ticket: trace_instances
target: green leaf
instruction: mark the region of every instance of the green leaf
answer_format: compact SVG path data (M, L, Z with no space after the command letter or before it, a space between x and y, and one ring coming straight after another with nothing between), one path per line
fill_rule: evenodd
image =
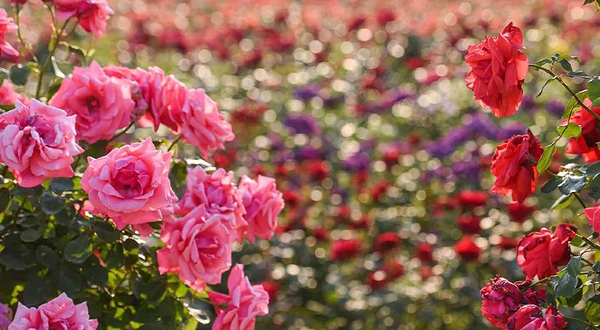
M597 200L600 199L600 175L596 175L590 183L588 188L589 188L591 196L595 199Z
M586 245L586 244L587 243L580 238L576 236L571 240L570 244L573 246L580 247L582 247Z
M30 69L28 66L20 64L16 64L18 65L13 65L10 69L10 71L9 76L11 81L16 85L21 85L21 86L26 84L30 73Z
M556 176L553 176L542 186L541 191L543 193L550 193L556 189L561 182L561 180L560 178Z
M569 118L573 110L578 104L575 98L573 97L572 97L566 106L562 118L565 119ZM576 92L576 96L581 100L585 100L588 96L588 90L584 90L577 93Z
M557 199L553 204L550 209L560 210L564 209L570 205L574 198L574 196L572 195L563 195Z
M10 242L10 245L3 241L3 245L5 245L5 249L0 252L0 263L7 267L8 269L17 270L24 270L31 266L32 266L29 256L29 251L26 246L19 242Z
M42 227L37 227L39 228L30 228L25 230L21 232L20 237L23 242L29 243L34 242L41 238L46 228Z
M580 192L584 188L587 183L587 177L573 174L569 174L563 178L563 180L558 187L563 195L567 195Z
M53 70L54 73L56 77L64 79L66 76L59 67L55 57L52 57L51 62Z
M49 188L53 191L58 193L62 193L66 191L70 191L73 189L74 185L73 180L70 178L56 178L51 180Z
M0 213L5 212L10 204L11 198L11 196L10 191L6 188L0 188Z
M598 76L597 76L588 81L588 96L591 100L595 100L599 98L600 98L600 77Z
M585 313L588 320L593 323L596 324L600 323L600 295L596 295L588 300L586 303L585 309Z
M598 262L596 262L592 268L595 271L593 272L600 273L600 261Z
M586 175L589 177L594 177L599 174L600 174L600 162L597 162L589 166L586 172Z
M115 241L120 238L120 232L115 229L111 223L104 221L95 221L93 227L95 232L104 242L111 243Z
M567 71L573 71L573 69L570 63L565 59L563 59L559 62L563 68L564 69Z
M572 257L569 262L566 268L568 274L572 275L571 276L576 278L579 274L581 267L581 257Z
M45 213L49 215L57 214L58 213L65 208L65 199L62 197L53 195L49 193L44 193L40 201L42 210Z
M537 65L542 66L546 64L552 63L553 62L552 59L548 58L544 58L544 59L539 60L536 62L534 63Z
M562 134L562 137L567 138L576 138L580 136L582 132L582 130L580 126L572 122L569 122L568 125L561 125L557 127L558 134Z
M104 287L108 280L108 274L107 270L103 267L97 264L92 264L90 265L86 264L83 271L84 275L86 279L90 284L99 286Z
M52 293L52 286L47 282L45 280L38 277L36 277L28 281L24 291L22 294L22 302L30 306L35 305L36 306L47 301L50 297Z
M569 273L565 273L559 280L554 290L556 296L561 296L567 298L569 298L573 296L577 287L578 282L576 277L571 276Z
M539 173L546 171L546 170L551 164L552 158L554 154L556 151L556 146L554 145L550 145L552 146L548 146L544 147L542 156L541 157L537 164L537 169Z
M86 235L80 235L75 239L67 244L64 249L64 256L66 260L72 263L79 264L84 262L92 254L92 250L91 239Z
M50 269L56 269L59 267L60 261L58 254L51 248L44 245L40 245L36 250L36 255L37 259L41 264Z
M572 71L567 73L567 76L573 78L589 79L590 77L588 74L582 71Z
M63 291L69 295L69 296L73 296L75 294L80 294L83 281L81 276L77 268L69 264L65 264L61 266L59 273L58 286L59 290Z

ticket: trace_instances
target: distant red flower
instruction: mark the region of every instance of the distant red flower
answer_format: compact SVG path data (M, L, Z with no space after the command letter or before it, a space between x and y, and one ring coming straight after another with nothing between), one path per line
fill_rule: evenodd
M463 233L472 234L477 234L481 232L481 228L480 224L481 220L480 218L474 215L470 215L464 214L458 218L457 223L459 227L462 231Z
M468 190L464 191L460 191L457 197L458 203L465 209L469 209L471 208L485 205L489 197L488 193L484 191L471 191Z
M524 204L514 203L512 203L508 205L508 213L512 221L518 222L519 223L523 223L526 219L532 215L535 209L535 208L528 206Z
M331 259L335 261L345 261L351 259L355 257L360 253L361 249L361 242L357 239L338 239L331 244Z
M373 200L378 201L381 199L382 195L386 194L391 185L387 180L381 180L371 188L371 195Z
M494 185L491 190L492 192L503 195L512 195L512 199L519 203L523 203L527 197L535 191L538 172L535 164L539 161L543 151L542 145L529 129L526 135L517 135L512 137L499 146L496 150L492 161L491 172L496 178Z
M294 207L298 206L300 202L300 197L297 191L292 190L288 190L284 192L283 191L283 196L285 203L285 205L293 208Z
M456 253L463 259L470 261L474 261L478 259L481 253L481 249L475 244L471 236L465 235L460 241L455 244L454 248Z
M262 285L264 290L268 293L269 297L269 304L271 304L275 302L276 294L280 291L281 287L277 282L271 281L267 281L260 284Z
M516 239L504 236L500 236L500 241L498 245L501 249L506 250L510 250L515 249L518 245L518 240L516 240Z
M423 262L433 262L433 246L427 243L423 242L417 246L416 251L416 257L422 261Z
M401 240L399 236L395 233L391 232L389 232L378 235L375 242L374 250L381 253L385 253L390 251L396 248L400 245Z

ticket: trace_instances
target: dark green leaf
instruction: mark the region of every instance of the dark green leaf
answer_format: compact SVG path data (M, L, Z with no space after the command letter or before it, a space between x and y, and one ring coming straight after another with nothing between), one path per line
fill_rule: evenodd
M81 275L76 267L70 265L62 265L59 273L58 288L66 293L71 296L80 292L83 282Z
M27 65L18 64L12 66L9 73L10 79L15 85L25 85L27 82L30 73L30 69Z
M571 174L564 177L562 182L557 186L563 195L568 195L573 193L577 193L581 191L587 183L587 177Z
M600 98L600 77L598 76L597 76L589 80L588 85L588 96L591 100L595 100L599 98Z
M569 273L565 273L559 280L555 287L554 292L556 296L561 296L567 298L569 298L573 296L577 287L578 282L576 277L571 276Z
M564 70L569 71L569 72L573 70L571 64L567 61L569 60L564 59L559 61Z
M66 245L64 251L64 256L66 260L72 263L79 264L84 262L92 253L92 247L90 238L86 235L81 235Z
M55 178L50 182L50 186L49 186L52 191L59 193L72 190L74 186L73 180L69 178Z
M600 175L596 175L592 181L590 182L589 187L590 192L593 198L597 200L600 199Z
M49 247L44 245L40 245L36 250L36 255L37 259L41 264L50 269L57 269L60 263L60 260L58 255L53 249Z
M582 71L572 71L567 73L567 76L573 78L589 79L590 78L588 74Z
M90 284L95 285L102 287L105 286L108 280L108 274L107 270L103 267L97 264L86 264L84 268L84 275L86 279Z
M46 228L42 227L38 227L36 228L30 228L25 230L21 232L20 237L23 242L29 243L34 242L41 238Z
M542 186L541 191L543 193L549 193L555 190L561 182L561 180L560 178L556 176L553 176Z
M95 221L93 227L96 234L103 240L108 243L111 243L117 240L120 236L120 232L115 229L111 223L104 221Z
M36 306L47 301L50 297L52 293L52 286L43 279L36 277L28 282L22 294L22 303L31 306L33 305Z
M600 273L600 261L598 262L596 262L592 268L596 273Z
M569 274L573 277L577 277L579 274L581 267L581 257L575 257L571 258L566 268L568 274Z
M10 205L11 197L10 191L6 188L0 188L0 213L1 213L7 210L8 206Z
M53 195L49 193L44 193L40 201L42 210L47 214L50 215L56 214L63 210L65 206L65 199L62 197Z
M19 242L13 242L8 243L4 242L5 248L0 253L0 263L7 267L8 269L19 270L23 270L33 265L32 264L30 256L29 251L26 246Z

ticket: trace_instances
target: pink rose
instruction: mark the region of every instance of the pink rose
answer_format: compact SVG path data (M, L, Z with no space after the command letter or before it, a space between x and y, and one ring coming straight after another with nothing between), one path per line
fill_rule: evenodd
M59 90L50 101L51 105L63 109L68 113L77 116L77 126L78 138L92 144L100 140L108 140L113 137L116 131L127 126L131 120L131 116L135 105L131 93L131 85L127 81L106 75L98 63L93 61L88 69L76 67L71 78L64 80Z
M218 315L212 326L212 330L254 330L255 326L255 320L257 316L263 316L268 314L269 295L261 285L251 285L250 280L243 274L243 265L237 264L232 270L229 276L227 285L229 291L229 295L227 295L212 291L208 292L209 297L215 306ZM228 306L224 310L219 307L223 305Z
M19 303L14 319L8 329L9 330L51 329L72 330L95 330L98 325L97 320L90 320L87 305L85 302L75 305L71 299L63 292L61 295L37 308L29 308Z
M6 164L22 187L33 187L42 183L45 179L61 177L72 177L74 173L70 166L75 161L73 157L83 152L82 148L77 145L75 138L75 116L68 116L63 110L48 106L36 100L32 100L30 107L17 100L15 109L0 115L0 160Z
M484 106L491 109L494 115L498 117L510 116L517 111L522 100L523 93L522 86L528 71L528 57L522 53L523 48L523 38L521 30L510 22L496 39L488 37L477 46L472 45L468 47L468 53L465 58L466 62L471 68L466 78L467 87L473 91L476 99Z
M130 82L132 99L135 104L133 118L138 119L144 116L149 107L148 104L148 99L147 95L149 94L150 84L151 79L149 78L150 74L146 71L141 69L132 69L110 65L102 69L104 73L110 77L113 77L126 80ZM159 83L162 79L160 77ZM142 126L148 126L147 124Z
M586 208L584 211L589 221L590 225L591 226L592 226L594 232L600 233L600 205L597 205L597 206Z
M0 303L0 330L7 330L12 320L12 310L4 304Z
M160 273L178 273L181 280L187 285L199 291L203 290L207 284L217 284L221 282L221 275L228 270L231 265L231 257L232 247L235 237L227 226L227 221L223 221L223 215L206 213L206 208L202 205L193 209L183 217L175 219L165 223L161 232L161 240L165 243L165 247L159 250L157 255Z
M13 85L6 78L0 87L0 105L14 105L17 99L18 100L25 104L29 103L27 99L14 91Z
M10 18L5 10L0 8L0 55L6 55L12 57L19 56L19 52L11 45L5 40L8 34L13 34L17 30L17 26L12 18Z
M521 307L518 311L513 314L506 327L507 330L538 330L536 329L545 330L558 330L566 328L567 324L563 315L552 305L548 306L545 312L539 305L529 304Z
M185 140L189 143L199 148L204 157L209 157L214 150L221 149L225 149L224 143L232 140L236 137L233 133L231 124L227 122L217 108L216 103L209 97L205 93L204 89L196 89L188 92L188 99L186 105L183 109L181 121L181 131Z
M221 214L223 221L228 222L227 227L233 230L238 242L243 241L244 233L248 225L244 218L245 211L244 204L241 198L237 193L237 189L234 183L233 173L219 169L209 175L203 168L198 166L194 168L188 168L186 183L186 191L178 206L178 214L185 214L191 211L200 205L204 205L208 214Z
M89 199L95 210L110 217L120 230L129 224L144 237L148 236L153 230L147 223L157 222L172 216L176 197L171 187L168 175L170 167L171 155L155 149L151 139L148 138L142 142L124 146L113 150L105 156L97 159L88 158L89 165L85 172L81 181L82 188L88 193Z
M58 19L63 21L76 16L80 16L79 25L87 31L92 33L97 37L101 37L106 28L107 24L106 23L110 16L114 14L113 10L108 5L107 0L51 0L56 9L56 15Z
M243 176L238 187L237 193L242 201L246 211L244 218L248 224L245 234L249 241L254 242L256 237L264 239L270 239L273 235L277 227L277 217L284 207L284 203L282 193L277 190L275 180L271 178L259 175L256 181L246 176Z

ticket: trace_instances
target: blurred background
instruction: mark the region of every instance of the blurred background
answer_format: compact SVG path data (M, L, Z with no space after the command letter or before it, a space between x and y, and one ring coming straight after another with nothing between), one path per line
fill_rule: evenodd
M547 211L557 196L532 197L522 206L511 205L508 199L487 194L494 180L488 172L492 153L500 142L529 128L547 145L555 137L554 127L562 115L568 97L559 85L549 84L541 97L535 97L547 78L534 73L527 76L524 100L516 116L499 121L475 102L463 79L468 71L464 58L468 45L498 34L510 20L523 30L527 55L533 61L559 53L579 56L581 62L572 64L596 73L600 63L600 15L580 0L497 0L437 1L250 0L112 0L110 4L116 13L104 38L97 40L82 34L76 42L81 48L96 48L95 58L102 64L115 63L131 67L158 66L193 87L204 87L233 124L237 139L207 162L235 172L236 176L261 174L275 177L286 201L277 236L271 241L260 241L235 253L253 282L264 284L271 297L270 314L257 320L257 329L486 329L490 328L480 315L480 289L496 273L514 281L523 278L515 262L515 247L522 234L541 227L549 227L574 215L573 210ZM25 40L48 38L49 31L26 29ZM213 313L208 305L197 307L207 313ZM556 161L575 156L558 154Z

